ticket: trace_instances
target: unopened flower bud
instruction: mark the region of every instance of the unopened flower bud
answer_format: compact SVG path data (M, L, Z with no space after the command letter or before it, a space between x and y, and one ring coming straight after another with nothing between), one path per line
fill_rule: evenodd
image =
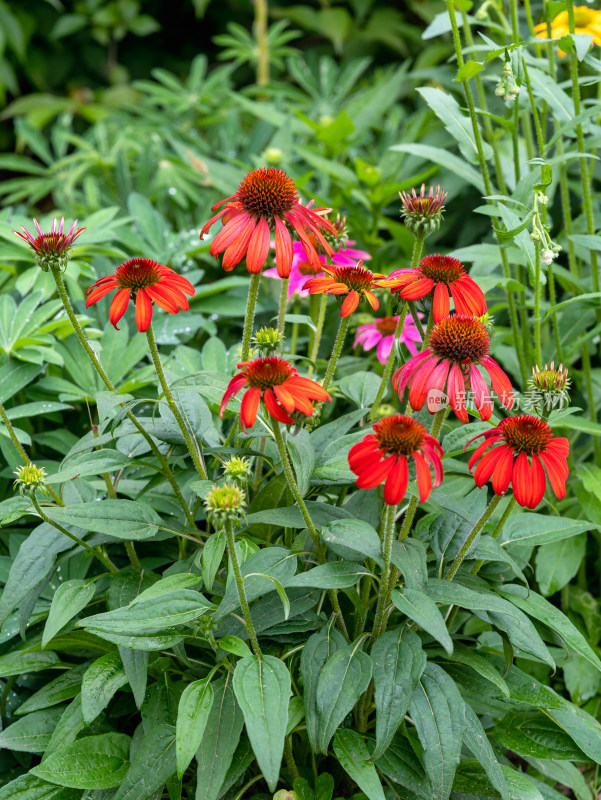
M268 356L280 353L283 350L284 336L279 330L269 327L263 327L256 332L252 339L252 343L262 356Z
M438 184L435 189L430 185L427 196L425 184L422 184L419 196L412 188L411 194L403 191L399 193L402 203L401 216L405 225L409 228L416 237L424 237L438 229L442 220L444 209L444 202L449 192L443 191Z
M43 495L48 494L48 488L46 482L47 475L45 469L37 466L31 463L20 467L13 472L17 477L14 486L15 490L18 489L21 496L27 494L31 495L38 491Z
M233 456L224 462L224 471L225 477L231 479L235 484L243 486L249 482L252 474L250 460L244 457Z
M228 520L239 520L245 513L246 501L245 494L242 488L233 483L229 486L226 482L223 486L213 486L209 492L204 504L207 516L216 526L221 522Z
M495 88L495 94L500 97L506 102L514 99L518 96L520 89L516 81L510 62L508 61L504 64L501 76Z
M299 800L298 796L296 792L292 790L285 790L283 789L276 792L273 796L273 800Z
M278 166L282 162L283 158L283 151L278 148L270 147L264 151L264 157L265 163L271 166Z
M375 419L379 419L395 415L397 411L392 405L388 404L381 404L378 408L375 415Z
M554 362L552 361L549 367L545 364L544 368L539 368L538 365L532 368L532 377L531 381L533 388L545 391L556 391L570 388L571 381L568 378L568 369L564 368L561 363L558 368L554 368Z
M12 231L31 247L40 268L44 271L51 269L59 269L63 273L66 268L71 247L79 235L83 232L85 228L76 229L77 220L75 220L67 232L63 234L64 226L64 217L57 226L57 219L53 220L50 233L44 234L37 220L32 220L38 234L36 238L22 225L23 233Z
M556 257L556 253L554 253L552 249L544 248L541 253L541 260L542 264L547 266L551 264Z
M477 319L485 326L485 327L490 334L494 326L494 316L488 313L486 313Z

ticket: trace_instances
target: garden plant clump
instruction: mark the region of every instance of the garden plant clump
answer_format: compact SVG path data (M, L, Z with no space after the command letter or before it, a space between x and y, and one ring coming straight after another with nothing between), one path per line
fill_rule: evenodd
M18 65L19 41L44 30L0 4L0 18L15 40L0 59L0 77L14 126L1 158L2 182L0 301L0 800L557 800L601 798L601 425L599 172L601 11L568 1L460 0L396 8L385 2L296 5L255 0L248 26L227 21L231 4L193 3L218 34L185 68L169 48L174 72L151 63L147 77L136 79L138 37L155 36L163 21L142 13L142 3L118 1L70 12L49 6L48 54L66 37L87 53L92 38L107 60L102 89L19 94L20 86L40 80L35 68Z

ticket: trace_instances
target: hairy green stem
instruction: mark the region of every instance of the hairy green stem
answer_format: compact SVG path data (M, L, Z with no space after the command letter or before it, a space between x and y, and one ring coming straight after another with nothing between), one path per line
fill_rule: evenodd
M254 29L257 52L256 83L260 86L269 84L270 74L269 50L268 31L268 0L254 0L255 13L254 18Z
M7 430L11 440L25 464L30 465L32 462L27 453L19 441L13 426L8 416L7 412L2 403L0 403L0 416ZM50 486L45 487L53 499L59 506L65 506L64 502Z
M323 387L326 391L332 380L336 369L336 368L345 340L349 324L350 317L342 317L341 315L338 331L324 380Z
M374 421L386 390L394 366L397 344L401 336L403 330L408 309L408 303L405 302L399 316L390 353L387 359L382 376L379 388L370 413L370 421Z
M319 348L324 326L325 316L327 301L327 294L323 293L320 298L318 315L310 358L311 362L308 369L308 377L311 378L318 356Z
M494 511L503 498L503 495L499 495L495 494L488 506L469 534L456 557L453 563L445 576L445 580L452 581L465 558L469 550L476 538L483 528L486 523L492 515Z
M58 293L74 331L97 373L108 390L116 393L116 390L91 347L76 316L66 289L60 270L52 267L52 273ZM191 513L178 485L170 469L167 458L162 454L150 435L131 412L127 411L126 416L144 439L161 465L162 473L171 486L191 528L196 528L194 517Z
M298 486L289 457L287 448L278 422L273 419L272 430L288 485L303 517L306 526L309 532L319 563L324 564L326 560L323 546L318 533L312 520L303 497ZM345 638L349 638L344 619L339 604L336 590L329 589L328 594L337 619L338 625Z
M226 519L224 528L228 553L231 562L239 600L243 615L247 632L255 655L260 659L262 655L252 620L248 603L245 592L243 579L235 546L235 538L233 530L233 523L230 519Z
M392 546L394 538L397 505L388 505L386 511L382 549L384 563L382 569L377 602L375 617L371 635L371 639L372 645L384 632L386 628L386 610L388 606L389 599L389 589L391 568Z
M288 301L288 297L289 277L281 280L281 287L279 303L278 318L278 325L277 327L280 334L284 335L285 319Z
M34 494L30 494L30 498L40 518L73 541L100 561L112 574L116 574L118 570L109 557L104 554L99 550L97 550L59 524L53 521L43 510Z
M493 539L497 539L501 533L505 524L514 508L516 504L515 496L512 496L496 527L492 535ZM483 559L479 559L471 570L472 574L477 574L480 570L485 562Z
M203 480L207 480L207 474L204 466L201 460L199 449L188 429L167 382L165 374L162 365L151 325L150 324L146 332L147 340L152 360L164 394L169 407L181 432L199 477Z
M251 339L257 299L260 285L261 273L252 273L250 280L247 305L244 324L241 354L241 361L247 361L250 354Z

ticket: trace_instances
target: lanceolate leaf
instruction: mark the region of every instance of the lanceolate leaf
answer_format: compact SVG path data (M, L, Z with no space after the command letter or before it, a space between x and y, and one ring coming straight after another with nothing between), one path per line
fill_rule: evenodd
M60 748L39 765L30 770L33 774L43 779L66 787L86 789L101 789L119 786L129 767L130 738L122 734L111 733L88 736Z
M478 717L470 706L465 704L465 713L466 726L464 734L464 743L482 765L490 781L504 800L511 800L506 780L494 751Z
M449 654L453 652L453 643L448 633L445 622L434 601L425 593L416 589L405 588L401 591L396 589L392 593L392 600L395 606L439 642Z
M371 761L367 747L360 734L350 729L341 729L336 732L333 748L340 763L344 769L370 800L385 800L383 788L375 767Z
M67 581L59 586L54 594L49 614L44 630L42 640L42 646L45 646L64 625L84 608L94 595L95 591L94 584L75 579Z
M48 516L55 522L64 526L74 526L81 529L109 535L118 539L142 540L153 537L157 532L161 520L149 505L121 499L106 499L98 502L84 503L63 508L56 506L47 509Z
M43 753L48 745L53 731L64 709L61 705L34 712L22 717L7 727L0 735L0 748L19 752L34 753Z
M455 683L437 664L428 663L416 689L409 707L409 714L415 724L420 742L424 750L424 761L433 792L433 800L448 800L451 792L454 777L459 761L465 728L465 704Z
M80 622L81 626L101 629L105 632L110 632L130 634L157 633L165 629L192 621L204 615L211 607L210 602L199 593L190 589L181 589L165 596L161 596L112 611L87 617Z
M107 654L98 659L91 665L83 676L82 685L82 710L84 721L88 724L94 720L108 704L117 690L127 683L127 678L119 654L115 652Z
M419 636L411 630L402 629L386 633L377 640L372 648L371 655L373 664L374 692L376 711L376 747L371 756L372 760L378 759L388 747L406 713L415 689L425 667L426 659Z
M237 746L244 723L244 717L235 697L232 684L232 678L229 674L213 683L214 698L204 734L197 755L197 779L196 800L217 800Z
M203 679L190 684L184 689L179 702L176 727L176 748L177 770L178 777L181 778L201 743L208 718L213 702L213 690L210 683L210 679Z
M291 693L291 680L289 671L284 662L276 657L265 655L260 658L254 655L238 660L234 674L233 684L236 697L243 713L248 735L260 768L271 791L275 791L277 785L283 752L288 716L288 706Z
M176 772L175 735L175 729L166 723L153 728L145 735L136 751L129 769L114 796L114 800L154 800L155 795Z
M147 681L147 673L149 656L147 651L131 649L124 647L119 647L118 650L128 682L131 688L137 708L141 708L145 696Z
M319 722L317 706L317 688L320 675L324 666L333 653L346 646L345 640L341 633L333 627L333 619L329 625L319 632L312 635L308 640L303 648L300 664L304 690L303 694L308 737L311 747L314 751L318 751L318 738Z
M318 716L317 751L326 754L328 746L336 730L354 706L363 692L368 688L372 675L372 659L360 650L358 644L352 644L338 650L329 657L319 675L316 693L316 703Z
M32 774L25 774L6 784L0 788L0 800L81 800L81 791L73 789L65 788L49 783L39 778Z

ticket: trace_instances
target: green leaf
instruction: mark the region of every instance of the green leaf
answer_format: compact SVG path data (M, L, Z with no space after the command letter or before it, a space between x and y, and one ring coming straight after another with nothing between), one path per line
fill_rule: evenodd
M356 372L351 376L345 377L338 382L338 386L341 392L357 405L361 408L370 408L375 399L379 388L380 380L378 376L371 372Z
M499 795L489 780L482 767L476 759L462 759L460 767L453 785L453 797L457 800L498 800ZM538 789L530 777L512 767L502 766L501 769L509 791L509 800L546 800ZM558 800L557 793L550 789L554 793L546 799Z
M36 672L48 669L55 669L58 667L64 666L55 652L41 652L37 651L24 653L16 652L9 653L0 657L0 678L32 672Z
M530 65L528 68L529 75L534 95L542 99L554 110L556 119L563 122L571 120L574 116L574 105L573 101L567 93L557 85L557 82L546 73Z
M566 709L550 709L548 713L563 730L567 732L577 746L591 759L597 763L601 763L601 726L598 721L584 710L568 702Z
M389 631L376 640L372 648L371 654L373 665L374 691L376 711L376 747L371 756L372 760L378 759L387 749L406 714L413 694L426 664L426 658L419 636L411 630L401 629L397 631Z
M415 724L419 739L424 751L424 763L432 788L433 800L448 800L452 788L454 776L459 762L465 726L465 704L454 681L436 664L428 663L411 701L409 709L409 713Z
M202 550L201 561L202 577L203 583L208 592L212 592L213 582L222 560L226 545L225 536L223 531L217 531L209 536Z
M122 734L110 733L88 736L61 747L49 756L39 765L29 770L38 777L70 788L93 789L101 789L119 786L129 767L130 737Z
M88 669L83 677L81 690L82 694L82 712L84 721L89 724L104 710L118 689L127 683L127 678L119 654L115 652L106 654L95 661Z
M465 81L470 79L484 69L484 65L473 60L469 60L459 69L454 79L457 82Z
M78 734L85 726L81 710L81 696L79 693L65 709L54 730L49 743L45 751L45 758L60 748L75 741Z
M356 564L342 561L333 561L297 574L286 584L290 587L302 588L307 587L324 589L337 588L347 588L356 585L361 578L372 574L365 568Z
M265 654L260 659L254 655L238 661L234 673L233 684L236 698L242 710L248 735L259 766L271 791L275 791L278 780L283 752L288 714L288 706L291 695L291 678L287 667L280 659Z
M587 535L583 533L566 539L544 545L537 549L536 558L536 579L543 595L548 596L553 594L563 588L577 573L581 562L585 555Z
M176 772L175 730L172 725L163 723L153 727L144 737L135 752L129 769L112 800L153 800L166 783Z
M453 643L448 633L445 622L434 601L425 593L415 589L405 588L402 592L395 589L392 593L392 601L397 608L415 622L441 644L449 654L453 652Z
M496 668L491 664L487 658L464 645L456 643L452 654L443 655L442 651L429 651L432 657L436 656L443 664L447 660L451 663L459 663L474 669L478 674L490 682L495 686L508 698L510 697L510 692L506 682Z
M46 647L48 643L67 623L85 607L94 595L95 591L95 584L82 580L74 579L65 582L59 586L54 594L42 638L42 647Z
M405 586L410 589L423 590L426 585L428 577L426 559L427 555L425 546L421 541L411 538L405 538L402 542L393 541L392 554L392 562L401 572L404 578Z
M512 750L519 755L546 759L580 761L587 761L586 757L579 748L575 747L570 736L546 715L538 711L510 712L494 729L494 736L502 747Z
M68 459L67 463L58 472L48 476L47 481L50 484L63 483L74 479L78 477L97 476L103 473L119 470L127 466L130 462L129 456L117 450L102 449L97 451L83 453L79 453Z
M312 635L305 644L302 651L300 666L304 690L303 695L308 738L313 751L317 753L320 722L318 714L317 701L317 689L321 672L326 663L334 653L346 647L346 641L340 632L333 627L333 619L329 624L319 632Z
M447 605L455 604L475 612L498 628L506 632L513 646L533 655L554 668L555 664L537 631L526 615L512 604L490 593L478 592L461 585L456 581L451 582L443 580L431 579L428 584L429 595L434 601Z
M249 603L258 597L274 589L273 584L267 576L274 578L284 585L288 583L296 571L296 557L283 547L268 547L253 554L244 563L241 568L246 596ZM213 616L217 621L241 606L235 582L231 581L219 606ZM252 577L245 578L252 573Z
M430 108L442 122L445 128L458 144L462 154L469 162L476 163L478 155L472 125L470 119L462 113L459 105L452 95L446 93L440 89L431 87L422 87L417 90ZM484 156L487 161L492 157L493 152L491 146L482 141Z
M342 767L370 800L385 800L383 788L375 767L371 761L365 742L359 733L349 729L341 729L336 732L333 745L334 751Z
M577 520L564 516L553 516L531 512L512 514L504 527L503 538L513 545L522 545L526 546L539 545L555 542L598 527L584 520Z
M309 434L303 430L294 436L286 434L286 441L297 481L302 495L305 496L309 490L311 478L313 474L315 466L315 451L310 439Z
M198 766L196 800L218 800L227 773L230 766L239 741L244 722L243 714L236 701L232 685L232 676L228 673L226 677L213 683L214 699L201 743L197 753Z
M332 551L343 558L355 561L361 561L365 558L370 558L382 565L381 542L376 530L366 522L360 519L344 519L333 521L322 530L321 537Z
M122 499L106 499L104 500L65 507L46 507L46 514L55 522L61 525L71 525L86 530L109 535L117 539L134 540L141 540L153 537L157 532L161 520L149 505Z
M466 703L465 708L465 716L466 726L464 734L464 743L478 760L483 767L491 783L499 793L504 800L511 800L509 789L503 772L485 731L478 717L472 708Z
M200 575L189 573L176 573L163 578L156 582L136 596L130 603L130 607L142 602L150 600L183 589L189 589L200 584L202 580Z
M189 589L180 589L165 596L161 596L126 607L116 609L112 611L89 616L79 622L80 626L101 630L105 633L146 634L158 633L165 629L190 622L206 614L212 606L200 593Z
M71 789L66 789L46 782L31 774L25 774L6 784L0 788L0 800L80 800L81 796L81 792Z
M57 706L28 714L10 725L0 734L0 748L18 752L37 753L43 753L47 746L58 721L64 711L64 707Z
M251 651L247 644L243 640L236 636L228 635L218 639L218 643L221 648L227 652L229 652L242 658L252 655Z
M337 650L327 660L318 677L316 692L316 704L318 719L317 742L317 752L327 754L329 744L334 734L347 715L352 710L362 693L367 689L372 677L372 659L360 650L358 644L351 644L343 648Z
M33 694L21 705L14 711L18 715L26 714L61 703L74 697L80 692L82 676L90 662L75 666L62 674Z
M432 161L442 166L462 178L466 183L470 184L483 194L485 193L484 186L480 173L466 163L465 160L449 152L445 149L423 144L400 144L391 147L390 150L403 152Z
M132 691L137 708L141 708L145 697L147 681L147 674L149 658L147 651L131 649L124 647L119 647L118 650L125 672L126 677Z
M177 777L181 779L201 743L213 702L213 691L209 677L192 683L187 686L181 696L178 707L176 729L176 747Z
M423 800L432 800L432 791L421 762L416 755L413 748L407 739L402 734L397 734L386 751L376 762L376 769L392 781L404 787Z
M290 506L288 507L275 508L248 514L247 521L249 526L257 524L274 524L280 528L284 527L301 528L306 527L306 523L298 506ZM312 520L316 528L323 528L334 520L348 518L352 516L345 509L314 501L306 501L306 505Z

